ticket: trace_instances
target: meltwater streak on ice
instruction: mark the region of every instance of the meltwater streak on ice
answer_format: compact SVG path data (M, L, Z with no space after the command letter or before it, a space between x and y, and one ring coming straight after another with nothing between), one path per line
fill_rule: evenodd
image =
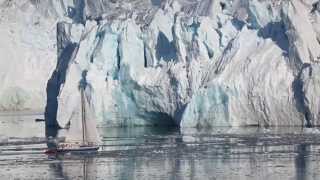
M17 178L24 179L57 179L61 178L78 179L128 179L171 179L175 180L186 179L271 179L279 180L286 179L320 179L319 161L320 147L319 129L284 128L262 129L254 127L248 128L218 128L197 130L192 128L179 130L175 128L162 127L118 128L98 128L102 138L102 151L95 154L66 154L62 156L48 156L43 153L46 148L46 141L44 141L44 123L35 123L34 119L40 116L0 116L0 174L2 178L9 179ZM32 128L33 132L20 130L22 124L25 130ZM63 130L58 133L63 136Z

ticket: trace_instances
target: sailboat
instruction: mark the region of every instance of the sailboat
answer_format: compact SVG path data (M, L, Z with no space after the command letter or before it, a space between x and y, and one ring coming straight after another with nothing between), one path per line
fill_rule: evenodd
M99 149L98 142L99 144L99 135L97 130L96 125L95 117L93 111L93 107L90 96L85 91L90 91L90 87L86 86L79 86L80 92L80 105L79 109L75 110L70 120L70 126L65 138L65 142L58 144L57 148L57 152L70 152L96 151Z

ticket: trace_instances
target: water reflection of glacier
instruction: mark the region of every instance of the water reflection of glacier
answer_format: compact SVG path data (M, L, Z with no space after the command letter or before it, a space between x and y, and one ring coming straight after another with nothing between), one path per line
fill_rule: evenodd
M317 129L305 130L298 128L259 129L254 127L233 129L227 128L201 129L184 129L152 127L126 128L99 128L103 143L101 147L101 151L96 154L67 154L56 156L48 156L43 153L46 147L46 143L43 139L44 133L44 128L34 128L36 132L18 131L19 127L15 120L0 117L0 138L0 174L2 179L122 179L130 180L139 179L170 179L175 180L220 179L271 179L275 180L290 179L320 179L319 157L320 153L320 138ZM22 122L25 128L37 126L32 119L24 118L19 118L18 122ZM18 136L14 136L14 132L9 133L10 129L17 132Z

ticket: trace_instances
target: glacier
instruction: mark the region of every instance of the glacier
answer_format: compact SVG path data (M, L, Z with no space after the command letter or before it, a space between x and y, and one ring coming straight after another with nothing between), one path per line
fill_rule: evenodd
M320 1L310 0L186 0L125 0L121 1L107 0L42 0L2 0L0 25L2 40L0 44L1 67L0 110L37 110L46 107L46 117L52 125L56 125L56 118L61 126L67 124L77 103L76 94L82 71L87 71L87 80L93 89L92 94L96 116L100 125L109 126L140 126L175 125L183 128L196 127L202 128L218 126L296 126L309 127L319 125L318 119L319 113L320 73ZM11 59L9 64L6 59Z

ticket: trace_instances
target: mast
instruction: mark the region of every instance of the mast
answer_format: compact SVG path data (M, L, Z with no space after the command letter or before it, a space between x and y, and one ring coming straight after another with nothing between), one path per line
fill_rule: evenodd
M80 89L81 97L81 109L82 113L80 114L82 114L81 118L82 122L82 144L85 144L86 137L85 130L86 126L85 128L85 110L84 99L84 95L83 88Z

